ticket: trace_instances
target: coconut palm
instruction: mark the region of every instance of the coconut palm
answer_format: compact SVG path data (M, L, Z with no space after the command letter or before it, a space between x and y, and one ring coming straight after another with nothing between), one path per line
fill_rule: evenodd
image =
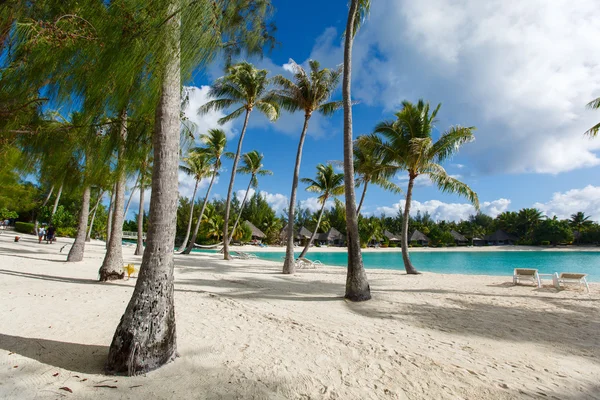
M188 225L185 237L182 243L183 249L187 245L192 226L196 193L201 180L212 175L212 170L213 166L211 160L211 156L204 151L199 151L194 149L189 152L187 158L186 156L183 160L184 165L180 165L179 169L187 175L193 177L195 183L193 192L190 203L190 216L188 221Z
M600 123L599 123L590 128L587 132L586 130L585 134L590 136L592 137L596 137L600 131ZM587 104L587 107L591 109L600 109L600 97L599 97Z
M518 235L526 240L526 241L533 242L535 229L539 224L545 217L541 211L535 208L524 208L519 211L517 215L517 219Z
M233 226L232 232L237 228L239 222L251 187L256 189L258 186L258 180L257 176L265 176L274 174L271 170L262 169L263 165L262 162L264 156L255 150L254 150L241 156L243 165L238 168L238 173L247 174L251 175L251 177L242 202L240 208L237 218ZM229 238L229 243L233 237L233 232Z
M409 216L413 190L415 179L421 175L426 175L443 192L455 193L463 196L470 200L478 210L479 206L477 194L464 183L449 175L440 164L455 154L463 144L470 142L474 139L473 132L475 128L458 126L452 127L442 134L435 143L431 137L437 114L442 104L440 104L431 112L429 104L420 99L416 105L405 100L401 110L395 114L396 120L382 122L376 126L375 131L379 136L372 135L368 141L370 147L379 148L383 155L384 163L396 167L398 171L402 170L407 171L409 180L406 195L402 234L402 253L406 271L410 274L418 273L411 263L408 252L408 234Z
M324 165L318 163L316 179L306 178L302 178L301 181L309 185L306 189L306 191L320 193L318 200L321 205L322 204L316 226L307 244L299 256L300 258L305 256L313 241L319 228L320 223L325 209L326 201L330 198L344 194L344 173L335 173L334 168L331 164Z
M590 220L591 216L586 216L585 213L580 211L574 214L572 214L569 220L569 224L572 230L578 232L576 238L577 242L582 233L592 226L593 226L593 221Z
M196 149L197 152L208 155L212 161L212 175L202 207L201 211L196 223L195 229L189 244L185 247L185 242L181 244L184 250L181 254L189 254L194 246L206 207L207 206L211 190L215 179L222 165L222 158L224 154L227 141L226 135L224 131L220 129L210 129L207 134L201 135L200 139L204 144L204 146ZM193 214L193 203L192 203L190 212Z
M137 239L136 248L134 254L137 255L142 255L144 249L143 228L144 216L144 195L145 190L151 182L151 164L152 160L147 156L142 163L140 168L139 183L140 197L139 195L139 206L137 220Z
M388 168L384 162L382 155L379 149L367 146L363 136L359 136L355 142L354 147L354 170L358 177L356 181L357 186L363 185L363 190L357 211L359 215L364 201L368 186L371 183L381 187L385 190L391 191L395 193L400 193L401 189L395 184L389 180L393 176L394 172L393 168Z
M211 111L228 109L234 106L239 106L234 111L219 120L220 125L244 115L245 117L233 163L226 202L223 237L228 238L228 232L229 218L234 182L243 142L251 112L255 109L262 113L271 121L275 121L279 116L279 107L269 90L270 81L267 77L268 71L258 69L248 62L242 62L229 67L226 75L218 79L210 88L209 97L216 98L199 108L200 115ZM229 253L228 240L224 242L224 259L229 260Z
M280 75L273 78L274 83L279 87L275 91L275 97L283 108L291 112L300 111L304 112L304 123L298 146L288 210L288 221L294 221L296 198L303 147L310 119L316 111L328 117L341 107L341 102L337 101L329 102L330 98L339 84L342 71L342 66L332 69L320 69L320 64L314 60L309 61L310 72L306 71L299 65L290 59L288 64L294 72L294 82ZM293 224L288 224L286 255L282 273L293 274L295 269L293 246Z
M347 239L348 253L348 265L345 294L345 298L352 301L365 301L371 298L370 289L362 260L356 204L355 184L354 180L353 147L352 112L351 81L353 39L370 10L370 0L350 0L349 8L344 41L344 64L342 90L344 114L344 133L343 137L344 149L344 165Z

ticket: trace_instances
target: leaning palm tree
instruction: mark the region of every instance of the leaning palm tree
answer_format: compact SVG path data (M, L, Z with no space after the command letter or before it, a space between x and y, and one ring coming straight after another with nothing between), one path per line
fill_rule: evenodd
M242 202L240 208L237 218L233 226L232 233L229 238L230 243L233 237L233 233L236 229L238 225L251 187L256 189L258 186L258 180L257 176L264 176L273 174L271 170L262 169L263 165L262 163L263 155L254 150L243 155L242 158L243 165L237 169L239 173L252 175L251 177Z
M210 88L209 97L216 98L199 108L199 114L204 114L214 110L223 110L235 106L240 106L232 112L219 120L220 125L244 115L245 117L233 163L226 202L223 237L228 239L228 229L232 195L237 167L241 153L243 141L251 112L256 109L263 114L271 121L275 121L279 116L279 106L269 90L270 81L267 77L268 70L259 70L247 62L242 62L229 67L226 75L218 79ZM230 259L228 241L224 242L224 259Z
M320 64L314 60L309 61L310 70L308 74L301 66L290 59L289 63L294 73L294 82L280 75L273 78L274 82L278 87L275 91L275 96L283 108L289 111L294 112L299 110L304 112L304 123L298 146L288 213L288 221L294 221L296 198L303 147L310 119L313 113L318 112L327 116L331 115L342 106L340 101L329 101L339 83L342 72L342 66L332 69L320 69ZM286 256L283 268L283 274L293 274L295 269L293 246L293 224L289 223L287 229L287 239Z
M209 156L210 160L212 160L212 175L202 207L201 211L196 223L195 229L189 244L185 247L185 241L182 245L183 250L182 254L189 254L193 248L196 240L204 212L208 203L210 193L215 179L222 165L222 157L224 154L227 141L225 132L220 129L212 129L207 132L209 133L200 136L201 141L204 143L204 147L198 148L195 151ZM191 212L193 214L193 202Z
M599 123L590 128L587 132L586 130L585 134L590 136L592 137L596 137L600 131L600 123ZM587 107L590 109L595 109L600 110L600 96L589 103L588 102Z
M395 193L400 193L401 189L389 179L394 175L394 169L387 166L383 161L383 157L379 149L369 147L364 140L365 136L359 136L355 142L354 147L354 169L359 178L356 181L357 186L363 185L363 190L357 211L359 215L364 201L368 186L371 183L381 187L385 190L391 191Z
M402 102L403 108L396 114L396 120L382 122L376 126L375 132L381 136L372 136L368 139L370 147L378 148L382 151L385 163L400 170L408 171L409 178L405 201L402 235L402 252L405 268L408 274L414 274L418 273L411 263L408 253L408 233L409 217L414 181L419 175L426 175L442 192L456 193L469 199L478 210L479 206L477 194L464 183L449 175L440 164L456 153L463 144L470 142L474 139L473 132L475 127L467 127L455 126L444 132L435 143L431 136L437 114L442 104L440 104L431 112L429 104L420 99L416 105L406 101Z
M345 198L348 256L348 265L345 294L345 298L352 301L365 301L371 298L370 289L363 263L360 245L354 176L353 153L352 108L351 85L351 72L353 40L362 23L370 11L370 0L350 0L349 8L344 41L344 67L342 89L344 116L344 133L343 137L344 153Z
M194 178L195 183L193 192L190 203L190 216L188 221L188 225L185 237L182 243L182 248L186 248L192 227L195 200L198 187L201 180L212 175L212 169L211 156L204 151L200 151L193 148L183 160L184 165L179 166L180 171Z
M316 226L308 242L299 257L301 258L305 256L311 246L314 239L319 228L327 200L332 197L344 194L344 173L335 173L333 166L330 164L325 165L321 164L317 164L317 174L316 179L302 178L301 181L309 185L306 189L307 191L319 193L318 202L322 205L319 214Z

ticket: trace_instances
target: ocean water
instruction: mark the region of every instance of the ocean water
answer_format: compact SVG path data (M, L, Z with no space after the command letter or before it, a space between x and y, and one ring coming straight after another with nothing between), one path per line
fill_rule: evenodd
M480 252L455 251L451 252L414 252L410 254L413 264L418 270L441 273L499 275L512 276L514 268L536 268L543 274L551 274L555 272L572 272L587 273L589 281L600 282L600 252L546 251L514 251ZM365 268L404 270L401 252L364 252L363 257ZM327 265L345 267L347 263L347 254L309 251L307 258L311 260L318 260ZM255 251L251 252L262 259L282 262L283 252L265 252Z

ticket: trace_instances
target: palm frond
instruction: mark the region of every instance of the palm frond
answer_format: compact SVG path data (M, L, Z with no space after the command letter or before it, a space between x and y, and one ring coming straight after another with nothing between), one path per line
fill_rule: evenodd
M591 137L596 137L600 131L600 123L599 123L595 125L587 131L586 130L585 135L587 135Z
M479 202L477 194L467 185L459 180L448 175L444 168L435 163L428 163L422 171L427 174L434 184L443 192L458 194L466 198L475 206L476 210L479 210Z
M587 104L586 107L590 109L600 109L600 97L598 97Z
M325 103L320 105L318 109L319 112L326 116L330 116L334 114L337 111L343 108L343 102L341 101L333 101L335 102L331 102Z
M469 127L455 126L443 133L441 137L436 141L430 149L429 158L434 159L439 163L453 156L460 148L464 144L474 141L474 137L473 132L476 127Z
M261 100L256 103L255 107L263 114L272 122L278 119L280 114L279 105L274 99L268 99L268 101Z
M238 103L237 101L231 99L227 99L223 98L225 99L220 99L212 100L206 103L199 108L197 112L200 115L204 115L210 112L215 111L221 111L226 109Z
M222 125L239 117L247 110L245 106L242 106L234 111L228 115L219 119L218 122L221 126Z

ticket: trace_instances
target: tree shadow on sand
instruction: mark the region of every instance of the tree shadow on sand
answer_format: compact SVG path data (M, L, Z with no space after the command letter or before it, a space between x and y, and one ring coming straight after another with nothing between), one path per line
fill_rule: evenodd
M35 338L30 338L0 334L0 348L10 352L18 354L28 358L34 359L42 363L65 369L70 371L91 374L102 374L109 348L106 346L92 345L64 342Z

